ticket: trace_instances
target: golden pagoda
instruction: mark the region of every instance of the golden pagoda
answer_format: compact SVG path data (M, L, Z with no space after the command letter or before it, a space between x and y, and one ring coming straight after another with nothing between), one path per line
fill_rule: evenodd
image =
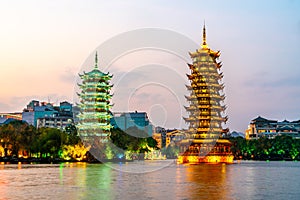
M189 115L188 117L183 119L190 125L186 133L187 137L180 144L180 156L178 156L178 163L203 163L201 162L217 163L221 162L228 163L233 163L233 156L231 152L231 144L229 140L222 138L222 135L227 133L229 129L223 129L222 125L226 123L228 117L223 115L225 111L226 107L223 102L224 102L225 96L223 92L224 86L222 82L223 75L220 71L222 63L218 61L220 55L220 51L214 51L209 48L206 42L206 31L204 23L203 32L203 41L200 49L190 53L193 63L194 64L187 64L191 71L187 76L191 84L186 86L190 93L190 96L185 96L190 105L185 108Z

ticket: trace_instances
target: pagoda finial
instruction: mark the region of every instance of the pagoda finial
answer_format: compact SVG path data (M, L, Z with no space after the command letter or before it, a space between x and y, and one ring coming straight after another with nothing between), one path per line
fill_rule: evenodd
M95 68L98 68L98 59L97 52L96 50L95 59Z
M203 39L202 37L203 41L202 45L206 45L206 32L205 25L205 21L204 19L203 33Z

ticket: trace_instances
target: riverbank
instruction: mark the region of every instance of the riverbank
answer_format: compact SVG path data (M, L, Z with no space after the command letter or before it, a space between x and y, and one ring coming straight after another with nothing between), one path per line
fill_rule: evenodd
M58 158L26 158L6 157L0 157L0 163L7 164L16 164L20 163L25 164L56 164L68 162L81 163L79 162L92 163L100 163L98 164L109 162L115 163L124 162L132 162L136 160L116 159L103 159L100 161L96 159L79 161L74 159L68 160L66 160ZM300 159L282 158L275 157L275 158L269 157L271 158L258 159L252 158L254 159L243 158L245 159L239 159L235 158L234 160L235 162L246 161L300 161ZM169 160L173 160L175 159L171 159Z
M121 162L131 162L134 160L118 159L103 159L100 161L96 159L81 160L81 161L74 159L67 160L59 158L25 158L7 157L0 157L0 163L9 164L14 164L23 163L28 164L32 163L45 164L55 164L67 162L76 162L95 163L114 162L118 163Z

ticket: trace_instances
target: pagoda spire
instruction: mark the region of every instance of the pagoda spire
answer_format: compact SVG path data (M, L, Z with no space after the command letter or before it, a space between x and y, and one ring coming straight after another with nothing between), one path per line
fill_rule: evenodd
M98 67L98 59L97 52L96 50L95 59L95 69L99 68Z
M205 22L204 20L203 30L202 41L203 39L202 44L202 48L204 49L208 48L206 41L206 33Z
M204 20L203 33L203 45L206 45L206 31L205 26L205 22Z

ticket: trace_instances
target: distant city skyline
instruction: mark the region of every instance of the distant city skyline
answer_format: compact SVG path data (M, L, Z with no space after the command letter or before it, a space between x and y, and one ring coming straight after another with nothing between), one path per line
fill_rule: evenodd
M33 0L23 1L4 1L0 3L1 44L0 49L0 92L0 112L20 112L31 100L50 101L56 103L63 101L73 102L74 90L78 74L88 56L102 43L114 36L132 30L151 27L171 30L187 36L200 45L202 40L202 26L205 19L207 31L207 44L214 50L220 50L223 68L227 109L225 114L229 116L227 126L232 131L245 131L250 121L259 115L269 119L288 120L296 120L300 118L300 61L298 57L300 50L300 1L187 1L108 1L37 1ZM143 55L138 52L116 61L116 67L123 67L122 71L128 72L135 63L141 64L138 57ZM175 61L171 58L162 62L188 72L186 63ZM161 59L152 54L144 56L149 60L157 61ZM100 70L105 69L102 63L101 51L99 53L99 62ZM177 123L168 123L168 128L180 128ZM140 107L130 107L131 111L137 110L142 111Z

